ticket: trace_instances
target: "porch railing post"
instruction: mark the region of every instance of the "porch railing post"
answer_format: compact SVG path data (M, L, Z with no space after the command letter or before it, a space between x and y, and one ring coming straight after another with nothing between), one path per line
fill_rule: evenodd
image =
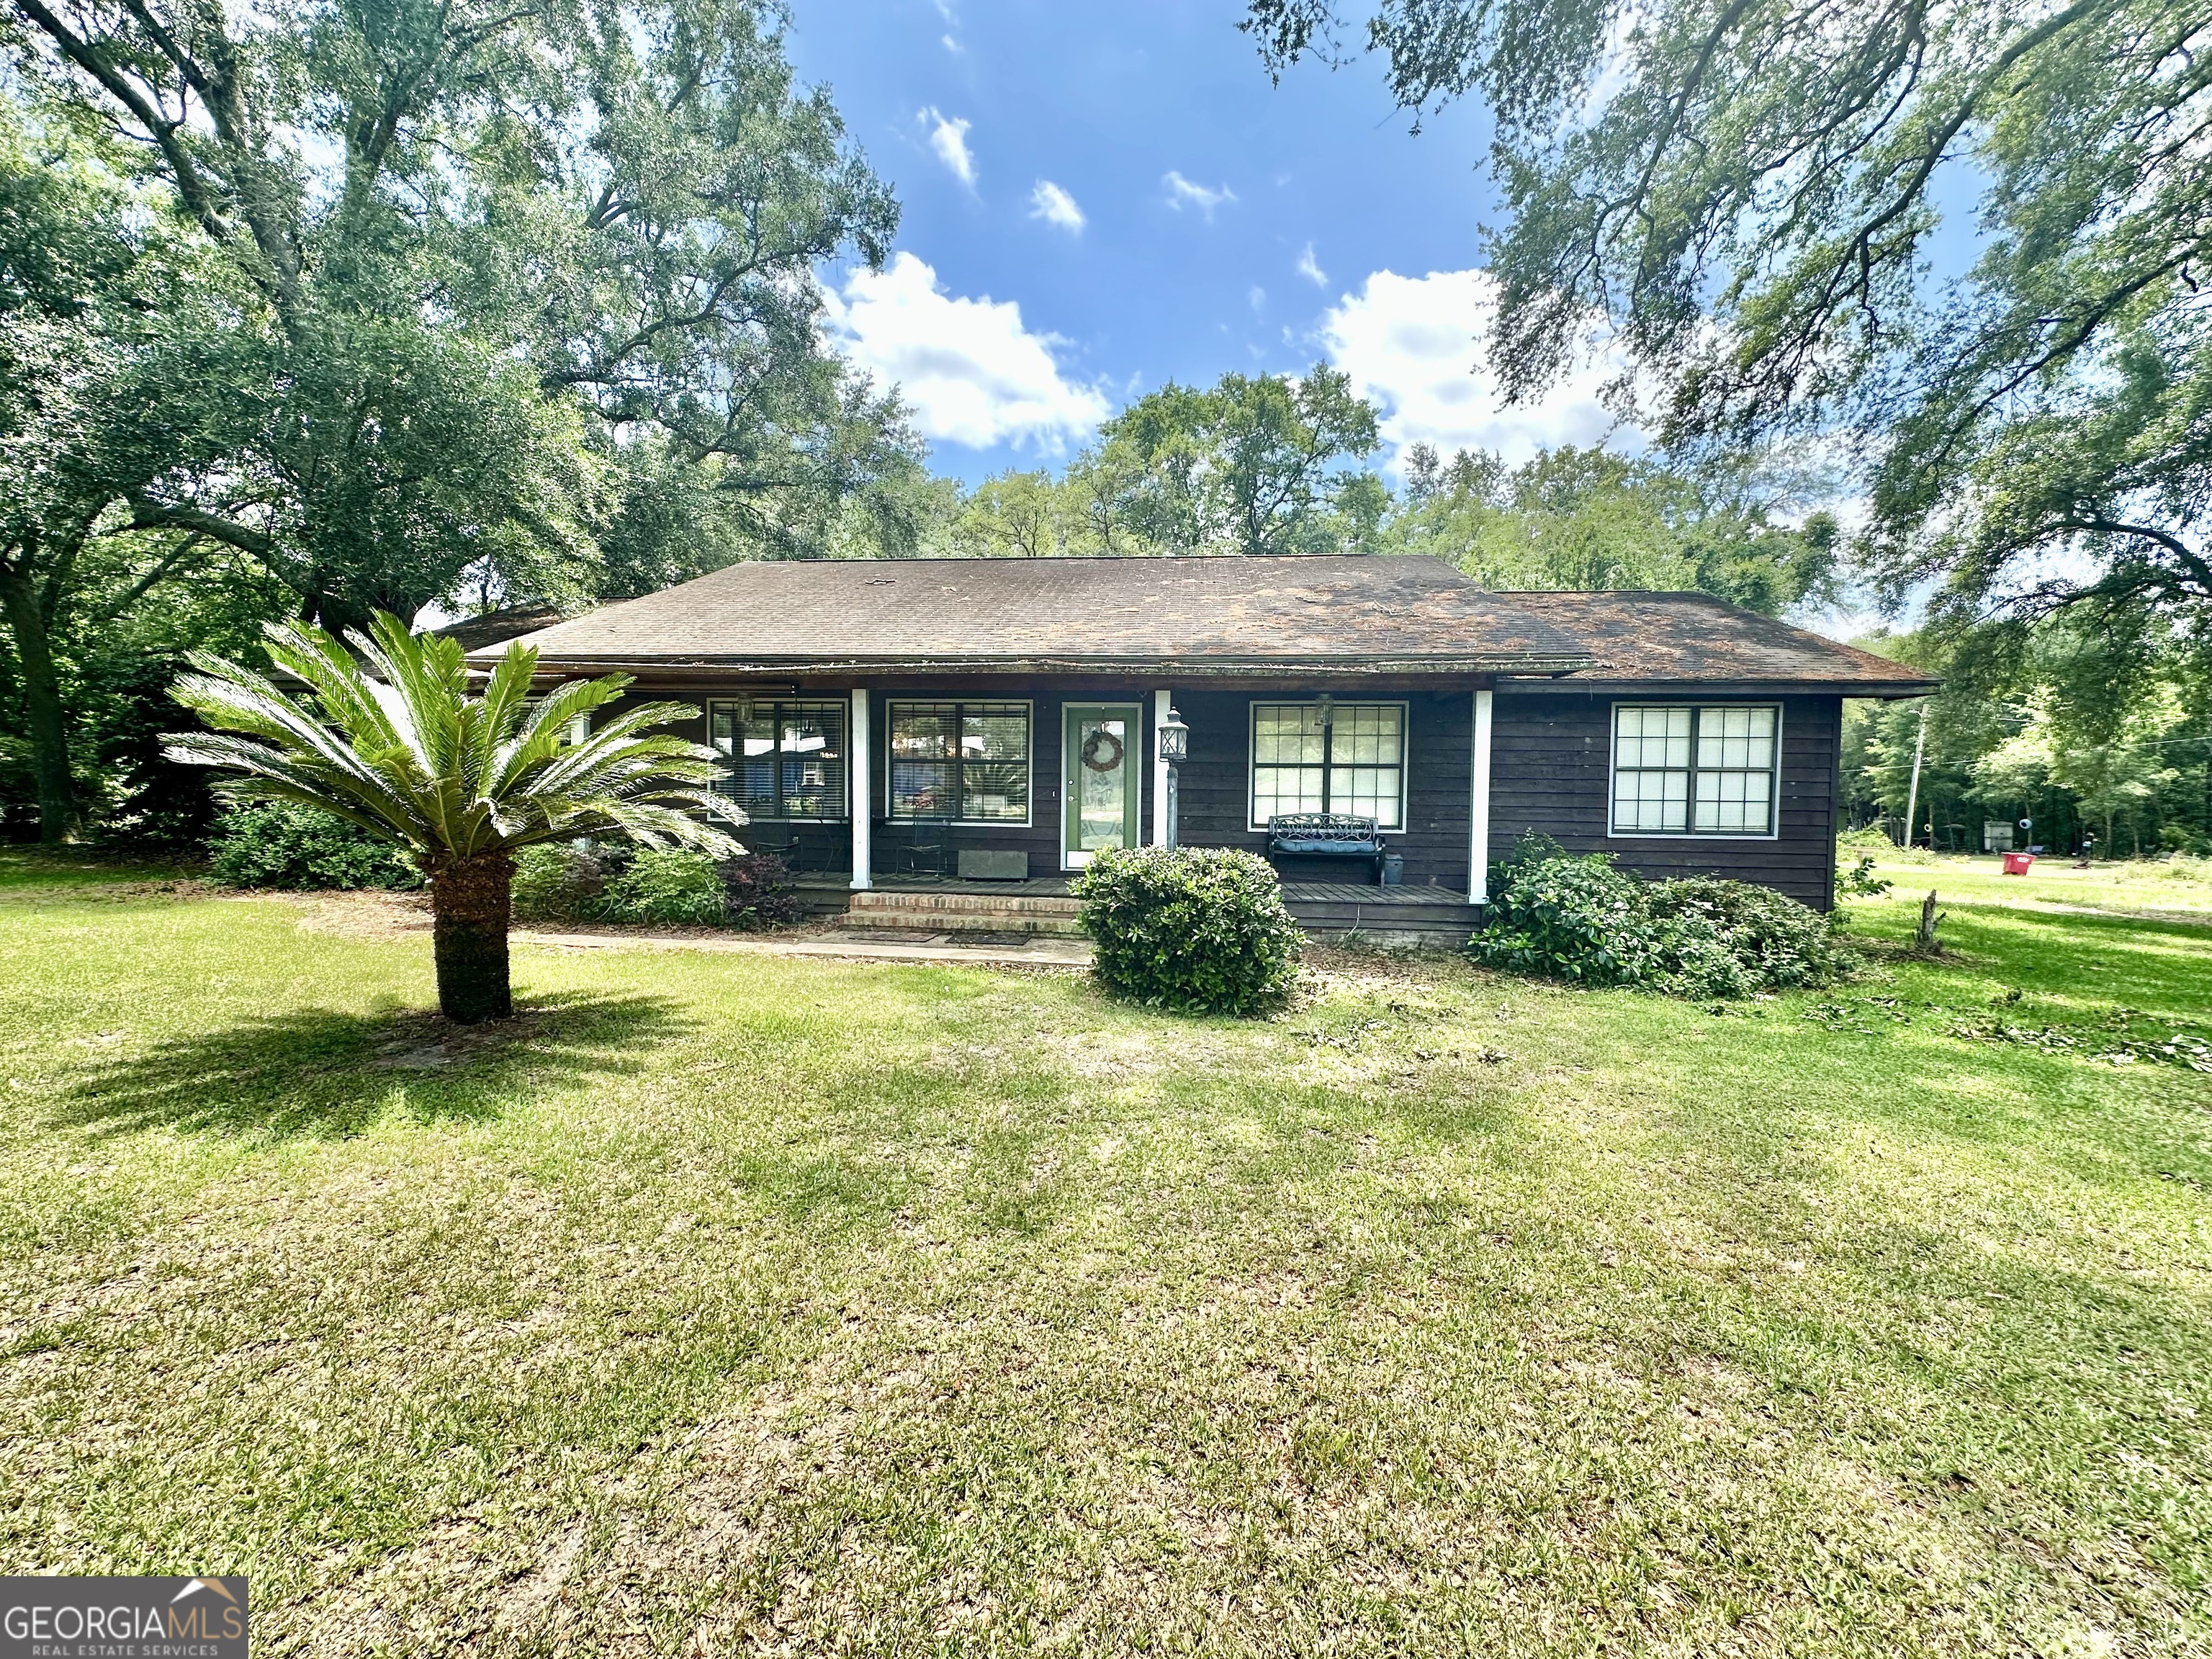
M1171 705L1170 690L1158 688L1152 693L1154 704L1152 781L1152 844L1165 847L1169 840L1170 806L1169 763L1159 757L1158 731L1169 720Z
M858 687L851 694L851 764L850 811L852 859L851 890L866 890L872 887L872 766L868 691Z
M1487 866L1490 860L1490 804L1494 692L1488 689L1474 691L1473 697L1469 844L1470 856L1469 903L1480 906L1487 903Z

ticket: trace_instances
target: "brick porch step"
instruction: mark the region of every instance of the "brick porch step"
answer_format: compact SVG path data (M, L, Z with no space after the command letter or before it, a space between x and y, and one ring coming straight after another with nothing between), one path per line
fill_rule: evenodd
M1081 937L1076 921L1080 902L1069 897L902 890L871 890L853 893L842 924L849 928L932 933L969 933Z

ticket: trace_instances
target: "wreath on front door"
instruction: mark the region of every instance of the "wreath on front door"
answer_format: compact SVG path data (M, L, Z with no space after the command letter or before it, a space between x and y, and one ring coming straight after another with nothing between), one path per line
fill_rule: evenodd
M1101 727L1093 730L1085 738L1081 747L1080 757L1085 766L1094 772L1103 774L1114 771L1121 763L1124 752L1124 745L1121 738L1107 729Z

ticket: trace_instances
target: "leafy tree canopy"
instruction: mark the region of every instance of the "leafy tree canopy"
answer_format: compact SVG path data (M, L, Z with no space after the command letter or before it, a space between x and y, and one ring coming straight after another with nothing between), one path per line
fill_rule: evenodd
M2033 819L2033 840L2064 851L2079 849L2086 835L2108 854L2212 848L2212 654L2205 642L2152 605L2092 599L2046 618L2017 619L1965 634L1929 629L1860 642L1946 676L1944 690L1922 704L1848 706L1844 733L1845 799L1855 817L1900 818L1913 793L1915 747L1923 755L1913 838L1978 849L1981 823Z
M1788 522L1789 496L1767 479L1732 470L1691 473L1600 450L1569 447L1540 453L1518 468L1508 469L1494 456L1462 452L1446 465L1419 447L1409 459L1409 501L1384 532L1387 544L1398 550L1435 553L1493 589L1702 590L1769 615L1838 596L1838 538L1834 519L1821 511Z
M621 475L640 437L700 470L726 524L764 551L800 549L834 503L912 451L891 404L854 383L817 333L817 264L846 253L879 261L897 222L891 195L851 149L827 94L796 88L776 30L748 0L556 0L550 6L338 0L246 12L185 0L13 0L15 56L23 79L137 147L154 179L240 281L248 361L229 365L231 404L252 413L252 441L223 466L131 490L134 525L195 532L260 558L300 596L303 612L346 624L380 607L407 616L486 563L528 587L590 586L595 532L632 497Z
M1352 391L1348 376L1320 364L1302 378L1226 374L1207 392L1171 384L1137 401L1106 423L1085 465L1102 541L1121 536L1161 551L1221 550L1255 555L1327 550L1372 529L1379 505L1379 487L1361 484L1357 465L1380 447L1376 411Z
M0 102L0 623L4 623L5 675L22 714L21 757L46 837L61 838L80 818L80 793L69 732L73 671L82 665L80 644L112 640L154 589L222 562L208 539L181 528L117 538L119 500L186 477L233 448L246 429L221 389L242 337L224 271L193 232L131 179L109 143L54 113Z
M1492 357L1510 392L1528 394L1560 371L1599 318L1608 321L1659 396L1668 443L1727 447L1805 429L1850 434L1873 511L1866 550L1891 596L1939 575L1938 617L2045 611L2092 594L2182 608L2212 602L2212 565L2201 525L2212 481L2212 323L2203 286L2212 221L2212 12L2179 0L2087 0L2021 8L1994 0L1376 0L1358 42L1388 58L1389 88L1409 111L1479 93L1492 112L1506 221L1489 246L1501 291ZM1335 0L1250 0L1246 24L1276 70L1310 52L1344 61L1347 19ZM1931 270L1945 201L1973 201L1972 267L1946 280Z

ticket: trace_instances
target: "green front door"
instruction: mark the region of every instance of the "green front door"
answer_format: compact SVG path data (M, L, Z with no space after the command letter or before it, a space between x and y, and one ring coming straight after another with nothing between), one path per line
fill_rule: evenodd
M1142 713L1138 705L1066 705L1063 712L1063 868L1079 869L1101 848L1133 847L1138 842Z

